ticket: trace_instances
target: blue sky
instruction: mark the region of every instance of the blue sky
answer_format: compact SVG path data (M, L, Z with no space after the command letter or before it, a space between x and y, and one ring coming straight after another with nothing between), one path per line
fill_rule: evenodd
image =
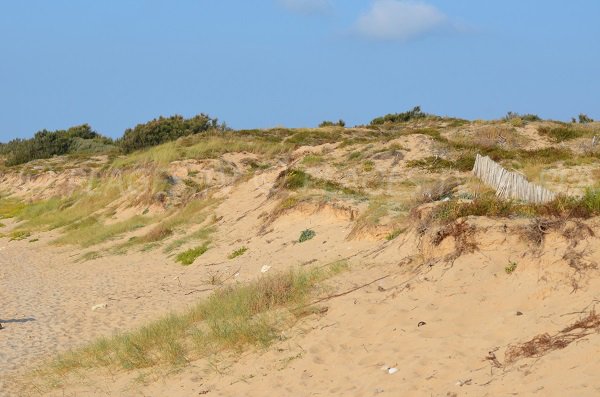
M499 118L509 111L536 113L545 118L568 120L581 112L600 119L600 2L596 0L559 1L555 0L437 0L415 1L389 0L106 0L0 1L0 141L29 136L41 129L59 129L87 122L104 135L120 136L125 128L161 115L209 113L235 128L314 126L324 119L344 119L350 125L368 123L373 117L421 105L426 112L468 118Z

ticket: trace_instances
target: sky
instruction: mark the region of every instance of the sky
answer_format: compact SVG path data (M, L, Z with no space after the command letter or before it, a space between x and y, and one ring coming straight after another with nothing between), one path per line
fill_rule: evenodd
M159 116L207 113L234 128L311 127L322 121L344 119L348 125L364 124L383 114L401 112L420 104L424 112L470 119L498 119L510 111L567 121L581 113L600 120L600 1L594 0L257 0L100 0L22 0L18 1L0 0L0 141L31 136L40 129L56 130L88 122L99 133L114 137L121 136L124 130Z

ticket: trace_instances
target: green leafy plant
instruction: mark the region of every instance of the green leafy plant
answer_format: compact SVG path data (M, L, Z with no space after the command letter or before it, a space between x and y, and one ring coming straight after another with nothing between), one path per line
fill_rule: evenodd
M301 243L312 239L316 236L316 232L310 229L305 229L307 230L302 231L298 241Z
M517 263L513 261L514 262L510 262L505 268L505 272L508 274L512 274L517 268Z

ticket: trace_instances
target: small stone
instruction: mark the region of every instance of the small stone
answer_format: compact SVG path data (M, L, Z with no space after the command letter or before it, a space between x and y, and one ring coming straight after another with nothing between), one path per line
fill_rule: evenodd
M521 316L524 314L520 311L517 311L516 314L517 316Z

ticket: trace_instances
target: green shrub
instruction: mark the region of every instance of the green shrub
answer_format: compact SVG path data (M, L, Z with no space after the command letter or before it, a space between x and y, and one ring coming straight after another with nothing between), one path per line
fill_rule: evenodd
M595 121L594 120L586 115L587 114L580 114L578 117L579 123L584 124L590 123Z
M416 106L411 110L401 113L391 114L384 115L386 116L376 118L371 121L370 125L381 125L387 123L395 123L404 122L431 117L429 114L422 112L420 106Z
M305 229L307 230L302 231L298 241L301 243L312 239L316 236L316 232L310 229Z
M319 126L320 127L327 127L334 126L345 127L345 125L346 125L344 120L340 119L339 121L335 122L330 121L326 120L320 123Z
M0 155L6 156L5 165L10 166L22 164L37 159L44 159L59 155L63 155L78 152L83 153L87 151L97 153L97 152L113 150L114 146L112 140L97 133L88 124L72 127L66 130L60 130L54 131L42 130L36 133L32 139L15 139L5 144L0 145Z
M200 114L188 119L186 119L179 115L168 117L160 117L144 124L139 124L132 129L127 129L124 134L119 143L124 152L127 153L144 148L158 145L166 142L173 141L181 137L197 134L213 129L224 130L227 128L224 124L220 125L217 119L204 114Z
M532 114L520 114L516 112L511 112L510 110L505 117L502 119L505 121L510 121L514 119L520 119L520 120L528 122L541 121L541 119L538 115Z
M208 249L208 244L204 244L204 245L192 248L177 255L176 260L177 261L184 265L191 265L197 258L205 253Z

